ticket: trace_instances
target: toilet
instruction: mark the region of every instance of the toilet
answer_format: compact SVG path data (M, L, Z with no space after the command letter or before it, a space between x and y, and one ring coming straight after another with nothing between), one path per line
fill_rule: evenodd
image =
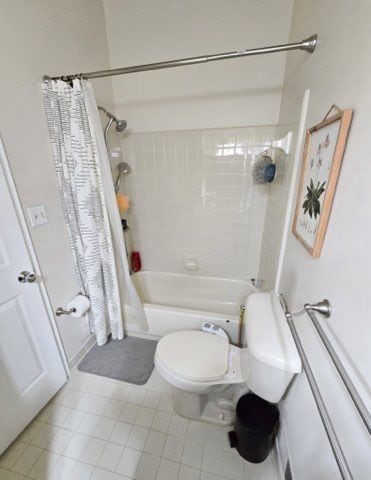
M164 336L158 343L155 355L155 366L164 379L175 388L174 409L181 415L189 418L227 425L233 422L235 404L241 395L250 391L273 404L280 401L294 375L301 371L301 361L277 295L272 291L253 293L247 298L244 316L244 329L247 346L243 349L233 345L224 337L203 331L189 330L175 332Z

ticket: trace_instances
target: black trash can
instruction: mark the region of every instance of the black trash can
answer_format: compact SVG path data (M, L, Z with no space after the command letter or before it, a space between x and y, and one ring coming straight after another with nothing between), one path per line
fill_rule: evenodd
M259 463L265 460L269 454L274 444L275 437L278 431L279 425L279 412L277 406L272 404L252 393L248 393L240 398L237 404L234 431L229 433L230 445L232 448L236 448L242 457L252 463Z

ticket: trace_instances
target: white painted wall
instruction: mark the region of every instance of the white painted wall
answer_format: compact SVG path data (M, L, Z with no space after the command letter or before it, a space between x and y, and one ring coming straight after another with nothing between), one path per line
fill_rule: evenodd
M304 88L311 87L307 127L314 125L322 119L332 103L353 108L355 112L340 176L321 258L314 261L290 232L289 235L280 290L286 294L290 308L294 310L300 309L305 301L317 301L326 296L332 301L333 314L329 321L320 319L332 342L368 407L371 411L371 334L369 301L371 280L371 257L369 252L371 239L371 165L370 158L371 106L370 83L371 78L370 45L370 29L371 5L370 1L300 0L295 3L291 33L292 40L318 32L320 41L319 47L312 56L290 54L288 57L280 118L281 123L296 123ZM358 480L369 480L371 469L370 440L308 320L304 317L295 321L354 476ZM339 479L337 469L305 378L300 375L283 404L283 416L286 428L294 478L302 480Z
M48 224L30 230L54 311L57 306L63 305L78 292L62 211L60 206L56 180L41 93L41 79L43 74L55 75L109 67L103 7L100 0L67 0L60 2L53 0L0 0L0 58L2 74L0 78L0 130L23 207L45 204L49 220ZM57 322L68 358L72 358L89 337L88 330L83 320L60 317ZM111 80L95 81L97 97L108 107L112 102Z
M115 77L113 81L117 113L128 121L130 131L176 130L255 125L271 125L277 123L278 118L286 53L198 65L152 72L147 72ZM289 32L293 0L186 0L104 0L111 64L113 68L244 49L287 42ZM299 31L299 40L303 35Z

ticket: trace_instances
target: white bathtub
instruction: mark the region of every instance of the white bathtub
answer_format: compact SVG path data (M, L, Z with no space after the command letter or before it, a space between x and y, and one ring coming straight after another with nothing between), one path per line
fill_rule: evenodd
M237 343L240 306L245 303L246 297L256 290L250 282L245 281L180 274L146 271L133 274L133 281L143 302L149 329L146 334L155 337L160 337L172 332L187 329L200 329L203 322L208 321L219 325L227 331L233 343ZM139 333L139 329L134 324L128 324L129 333Z

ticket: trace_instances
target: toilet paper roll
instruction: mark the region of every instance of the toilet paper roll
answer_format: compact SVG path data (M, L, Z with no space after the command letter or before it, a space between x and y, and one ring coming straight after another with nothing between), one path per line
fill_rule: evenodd
M90 302L88 298L83 295L80 294L75 297L69 302L67 303L66 308L68 310L75 309L75 311L71 313L70 312L70 316L77 318L81 317L89 310L90 306Z

